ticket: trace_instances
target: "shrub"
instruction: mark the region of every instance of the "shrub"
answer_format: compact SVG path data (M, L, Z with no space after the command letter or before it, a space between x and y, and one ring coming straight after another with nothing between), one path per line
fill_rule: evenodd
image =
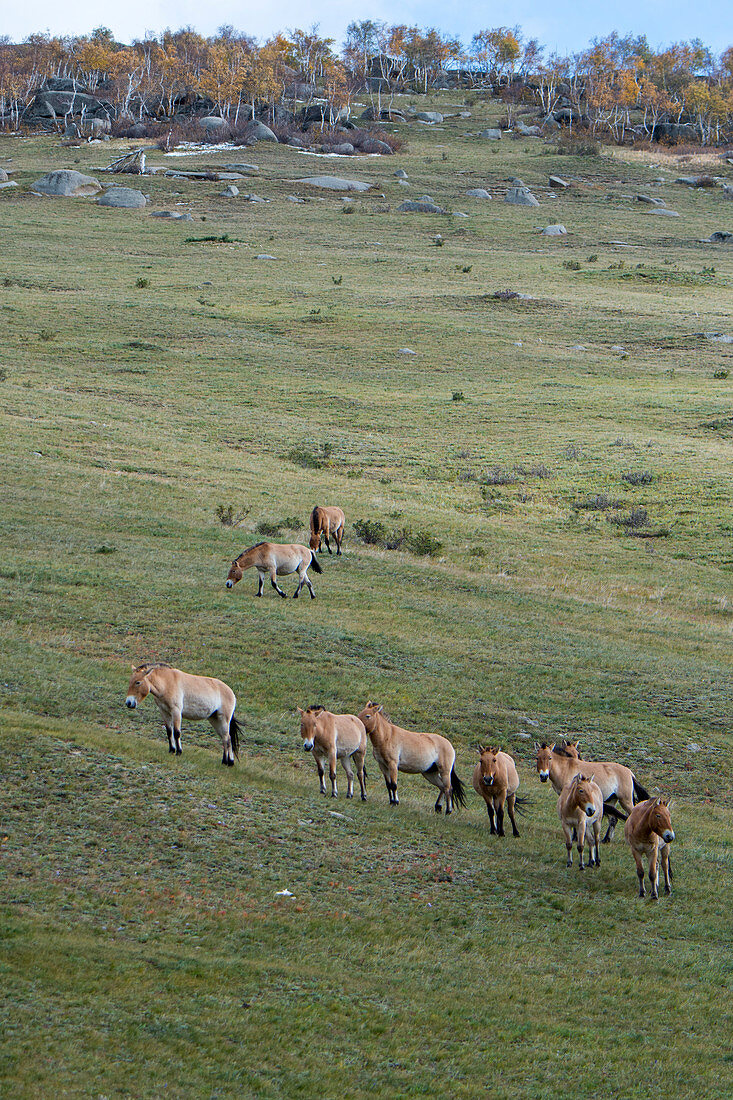
M438 554L442 548L442 543L429 532L413 532L408 529L404 533L404 543L409 551L414 554L420 556L433 556Z
M725 369L721 369L714 371L713 376L714 380L723 380L729 378L729 370Z
M135 283L136 288L142 289L149 287L150 283L149 279L142 277L138 277Z
M228 505L219 504L215 510L215 516L223 526L229 527L236 526L242 523L251 510L251 507L247 507L243 512L235 513L234 506L230 504Z
M609 521L628 530L643 528L649 526L649 519L647 509L640 506L634 506L628 515L620 515L609 517Z
M565 260L563 263L563 268L570 271L581 271L581 265L579 261L575 260Z
M540 479L548 479L552 477L553 473L548 467L542 464L526 467L519 465L514 468L519 477L534 477Z
M594 494L580 501L576 501L573 506L576 510L583 511L604 511L619 507L619 501L613 501L607 494Z
M358 538L363 542L369 545L385 546L387 537L387 530L383 523L377 520L368 520L356 520L353 524L354 530Z
M332 444L326 442L321 444L319 449L320 453L305 445L297 446L288 451L286 456L288 460L305 469L320 469L331 465Z
M560 155L585 156L596 156L600 154L601 147L598 141L586 134L563 130L559 137L555 152Z
M255 529L256 533L266 538L280 538L282 534L281 524L277 521L273 522L262 520L257 524Z
M566 460L576 460L582 455L582 449L579 444L570 443L565 447L564 456Z
M652 473L645 471L632 471L622 475L622 480L630 485L635 487L643 485L647 485L652 483L654 479Z
M299 530L303 526L299 517L292 516L288 516L281 521L281 525L284 529L294 531Z
M452 401L456 402L465 400L465 396L463 391L452 391Z
M484 484L496 486L515 484L518 479L516 475L498 466L486 472L483 479Z

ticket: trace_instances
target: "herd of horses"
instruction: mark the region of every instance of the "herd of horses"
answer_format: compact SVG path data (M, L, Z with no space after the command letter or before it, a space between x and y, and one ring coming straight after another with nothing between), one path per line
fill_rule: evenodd
M579 869L584 869L585 842L588 837L589 867L600 867L600 843L612 841L617 820L624 821L624 834L636 863L640 898L645 896L643 857L647 857L652 899L658 898L659 863L663 869L665 893L671 893L670 845L675 839L668 798L650 796L627 766L614 762L582 759L578 741L535 743L535 762L541 783L550 782L557 795L557 809L567 849L567 866L571 867L573 843L577 844ZM346 798L353 798L355 769L362 800L366 800L366 756L369 743L386 785L390 805L398 806L398 773L419 774L439 791L434 810L451 814L455 806L466 806L466 790L455 769L456 750L443 735L405 729L392 721L381 704L369 700L358 714L335 714L319 704L298 709L304 751L314 754L322 794L326 795L326 769L333 798L337 796L337 765L340 760L347 778ZM241 727L234 716L236 697L231 688L219 679L187 673L160 662L134 665L125 703L132 710L150 694L161 711L171 753L181 755L181 720L207 720L222 739L222 764L233 766L238 755ZM286 598L276 577L297 572L296 599L305 584L313 598L315 594L306 570L312 565L317 574L322 572L316 556L324 541L330 554L332 536L340 556L345 523L341 508L316 506L310 517L310 545L261 543L242 552L232 564L225 585L231 589L247 568L254 567L260 576L256 596L262 596L266 575L279 596ZM517 793L520 782L514 758L500 747L479 747L472 785L486 805L491 833L503 838L505 807L515 836L519 836L515 813L522 805ZM603 816L610 821L602 842L600 835Z

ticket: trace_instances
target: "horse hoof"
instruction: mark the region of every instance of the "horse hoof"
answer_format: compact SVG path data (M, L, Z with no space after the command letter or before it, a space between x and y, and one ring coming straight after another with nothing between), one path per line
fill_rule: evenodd
M176 753L176 749L173 747L169 747L169 752L170 754L174 754Z
M442 807L440 806L435 806L435 811L437 814L441 814L442 812Z
M293 594L293 599L297 599L299 595L298 591Z

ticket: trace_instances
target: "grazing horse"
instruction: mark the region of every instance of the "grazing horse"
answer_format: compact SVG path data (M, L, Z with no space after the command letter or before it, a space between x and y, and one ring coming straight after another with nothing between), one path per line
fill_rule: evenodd
M341 555L341 548L345 527L345 515L341 508L336 506L315 506L310 516L310 549L320 553L321 547L321 539L325 540L327 550L331 555L330 536L333 535L335 539L337 556Z
M455 802L462 806L466 805L464 785L455 772L455 751L450 741L438 734L409 731L396 725L384 714L383 706L369 701L358 716L371 740L374 755L385 779L390 805L398 805L397 776L399 771L411 774L420 774L440 791L435 804L435 812L442 813L441 800L445 801L447 815L451 813Z
M297 598L304 584L308 587L312 599L316 595L306 571L312 565L317 574L323 572L312 550L297 544L280 544L261 542L244 551L233 561L226 580L226 586L229 590L241 579L245 570L253 566L259 574L258 597L263 595L265 576L269 575L272 586L282 598L286 598L286 594L277 584L277 576L298 573L299 582L292 598Z
M568 867L572 866L572 847L574 830L577 835L577 845L579 857L579 867L582 871L585 867L583 853L587 826L592 826L592 832L589 844L589 865L600 867L599 845L600 839L600 824L603 814L603 794L593 775L587 776L577 772L563 788L558 798L557 807L566 842Z
M635 859L639 884L639 897L645 897L643 854L649 857L649 876L652 887L651 897L658 900L658 883L659 879L658 856L661 858L666 894L671 894L671 879L672 875L669 846L675 839L675 833L672 827L669 798L653 797L636 804L625 824L624 832Z
M239 734L242 728L233 715L236 705L236 696L229 686L219 679L189 674L163 663L134 665L125 703L132 710L151 693L162 714L171 753L181 754L181 720L207 720L222 738L223 750L222 764L233 766L235 756L239 756Z
M313 752L319 774L321 794L326 794L325 765L328 764L333 798L337 797L336 764L340 759L347 776L347 798L353 798L353 778L352 759L356 766L362 801L366 801L366 771L364 766L367 746L366 730L359 718L348 714L335 714L318 705L312 705L303 710L297 706L301 719L301 735L303 739L303 747L306 752Z
M648 793L638 782L633 772L626 766L613 762L591 762L570 754L577 751L577 742L568 746L561 742L562 746L535 743L537 773L543 783L549 779L558 795L574 774L593 772L597 783L602 790L604 803L604 813L611 819L603 843L612 841L617 819L624 816L610 812L615 802L619 802L628 815L636 802L648 797Z
M483 748L479 747L480 758L473 772L473 787L485 801L490 822L490 832L501 837L505 836L504 827L504 806L506 802L514 837L520 836L516 823L514 811L519 778L513 757L497 748ZM493 816L496 815L496 827Z

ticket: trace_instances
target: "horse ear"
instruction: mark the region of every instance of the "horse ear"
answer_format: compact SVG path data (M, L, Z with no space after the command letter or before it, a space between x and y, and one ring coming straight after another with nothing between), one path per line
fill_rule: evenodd
M590 777L590 782L594 782L595 780L595 776L593 772Z
M304 713L304 712L300 707L296 705L296 710L297 710L299 714L303 715Z
M382 706L381 704L377 706L377 712L379 713L383 713L383 704Z

